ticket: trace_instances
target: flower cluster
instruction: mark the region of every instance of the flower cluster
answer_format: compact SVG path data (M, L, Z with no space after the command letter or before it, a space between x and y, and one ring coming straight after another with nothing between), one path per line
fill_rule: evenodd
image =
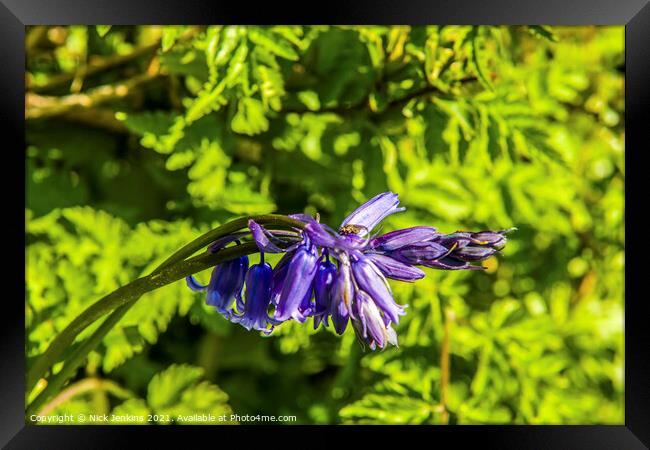
M288 216L304 223L304 229L289 231L267 229L252 220L248 222L250 233L260 250L260 262L250 267L247 255L216 265L208 286L201 286L192 276L186 279L191 289L207 291L207 303L229 320L248 328L270 333L274 327L289 319L303 323L312 316L314 328L332 325L337 334L342 334L350 322L359 339L372 349L383 348L388 344L398 345L394 326L405 313L405 307L396 303L387 279L410 282L423 278L425 274L418 266L451 270L483 268L470 263L486 259L505 247L507 230L443 234L428 226L416 226L379 235L370 235L385 217L403 210L395 193L387 192L376 196L359 207L346 218L337 231L309 215L299 214ZM238 243L249 233L239 233L214 242L208 251L217 251L232 242ZM274 269L264 259L264 253L285 253Z

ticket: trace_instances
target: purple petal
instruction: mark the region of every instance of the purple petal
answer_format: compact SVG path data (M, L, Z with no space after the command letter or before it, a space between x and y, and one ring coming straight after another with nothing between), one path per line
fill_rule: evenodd
M484 247L468 246L461 249L452 252L452 256L463 261L480 261L485 259L491 256L497 252L497 250L490 247Z
M450 250L444 246L434 242L423 242L406 246L390 252L387 255L391 257L407 264L418 265L426 264L449 254Z
M385 277L396 280L410 282L423 278L425 274L422 270L394 259L388 256L379 254L366 254L366 257L372 261Z
M386 325L386 328L385 328L387 335L386 339L388 343L397 347L398 347L398 342L397 335L395 331L390 325Z
M471 234L471 237L475 240L477 244L482 245L488 245L494 248L498 249L502 249L506 244L507 240L505 234L509 233L517 229L515 228L510 228L512 229L502 230L498 232L490 231L483 231Z
M335 331L340 335L344 332L347 326L350 315L353 297L354 297L354 287L352 281L350 264L345 263L340 265L340 271L334 282L332 290L331 308L330 313Z
M398 207L399 202L398 195L391 192L385 192L374 197L360 206L345 219L341 225L342 230L347 226L352 226L359 227L352 232L361 236L365 236L381 222L386 217L394 213L404 211L405 207Z
M427 267L439 269L450 270L461 270L465 269L476 270L481 270L485 267L471 265L467 262L460 261L450 257L445 257L435 261L424 264Z
M358 235L352 234L344 234L340 235L337 235L337 247L351 253L357 250L361 250L367 248L368 244L368 240Z
M311 222L306 225L304 229L304 233L306 233L312 243L321 247L332 248L337 248L337 240L335 236L327 232L325 228L320 224L316 222Z
M380 348L383 348L387 337L386 332L386 328L383 319L379 310L370 296L363 291L358 290L355 298L358 303L359 317L362 324L363 337L374 340Z
M272 236L270 232L260 225L251 219L248 223L248 226L257 245L260 251L271 253L280 253L284 251L280 248L270 241L269 236Z
M396 303L393 298L390 288L387 281L377 267L366 257L363 256L352 263L352 268L355 280L360 288L370 295L376 304L392 322L399 323L399 316L404 314L404 308Z
M296 251L289 264L275 314L275 319L283 321L295 316L298 317L298 309L303 299L310 289L314 277L316 272L318 257L316 250L312 245L302 245Z
M464 232L457 232L450 234L446 235L442 235L434 240L436 242L443 246L447 248L451 248L455 246L455 248L462 248L470 244L473 240L470 233Z
M337 267L329 261L324 260L319 263L318 269L314 279L314 295L315 299L314 322L314 326L316 329L323 319L325 326L328 326L328 313L330 309L330 305L332 296L332 290L337 274Z
M311 300L313 292L312 285L301 301L297 311L294 315L293 318L299 322L304 323L308 317L312 315L314 311L314 306Z
M386 251L391 251L407 245L429 241L441 235L437 233L435 228L427 226L417 226L409 228L402 229L387 233L375 238L370 241L370 247Z
M276 265L274 269L272 286L271 293L271 300L273 305L277 306L283 287L289 265L295 253L293 252L289 252L284 254L280 261Z
M244 256L223 263L216 266L213 270L207 290L206 303L214 307L221 313L225 315L229 315L234 300L240 297L244 285L244 281L249 264L248 256Z
M368 240L356 235L339 235L334 232L328 232L325 226L316 222L312 222L305 226L304 232L308 237L311 242L318 246L331 249L350 251L366 248L368 244Z
M207 285L202 285L194 278L195 277L191 275L186 277L186 281L187 285L192 291L199 292L204 291L207 289Z
M252 329L268 332L269 320L267 311L270 301L270 292L272 283L273 271L271 266L267 263L252 265L246 276L246 288L244 309L243 316L233 315L231 320L243 326L249 330Z
M301 213L298 213L294 214L290 214L288 217L307 223L314 222L316 222L316 219L312 216L308 214Z
M215 241L208 246L208 253L214 253L221 249L230 243L237 241L248 234L247 232L239 232L237 233L233 233L229 235L223 237Z
M323 327L328 327L328 315L315 315L313 316L314 322L314 330L318 329L321 323L325 326Z

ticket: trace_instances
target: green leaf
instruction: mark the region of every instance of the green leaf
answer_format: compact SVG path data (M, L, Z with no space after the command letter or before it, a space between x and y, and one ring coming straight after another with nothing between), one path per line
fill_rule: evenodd
M158 149L159 136L165 135L174 123L174 115L163 111L149 111L144 113L134 114L129 114L122 112L116 113L116 118L124 123L129 130L136 135L142 136L141 143L144 147Z
M231 410L227 403L228 396L216 386L204 381L200 382L203 372L201 368L185 365L173 365L153 377L148 387L147 402L156 413L162 415L170 415L172 420L177 424L214 423L193 416L197 414L212 414L217 417L226 415L229 423Z
M96 25L95 27L97 32L100 37L105 37L110 30L112 26L110 25Z
M223 92L226 86L226 80L224 79L214 87L199 94L199 96L194 99L186 111L185 120L187 124L190 124L205 116L211 112L220 109L220 107L227 103L222 97Z
M262 102L253 98L244 98L239 103L237 112L233 118L231 124L232 130L237 133L252 135L258 134L267 131L269 127L269 122L264 113L264 108Z
M185 391L197 383L203 375L203 369L187 365L172 365L164 371L154 376L148 387L147 401L155 410L160 411L168 407L175 405L179 402L184 391Z
M530 25L526 27L528 31L532 34L536 36L547 40L551 42L557 42L558 40L555 35L549 27L540 25Z
M486 58L483 47L484 38L481 34L481 26L474 26L469 36L471 40L471 50L473 66L479 79L486 88L490 90L494 90L494 87L487 73L488 71Z
M237 47L240 39L240 32L239 27L234 26L230 26L225 29L223 40L222 40L214 60L214 64L218 66L222 65L228 60L232 53Z
M411 396L409 389L396 383L381 384L375 388L376 392L366 394L361 399L342 408L339 414L347 423L364 424L425 424L432 414L432 405L415 396Z
M172 47L165 52L159 55L161 66L167 73L180 76L187 77L186 80L188 87L193 83L202 83L208 81L209 75L205 54L193 49L189 50Z
M294 50L290 43L269 31L261 27L251 27L248 33L249 39L254 43L285 59L293 61L297 61L299 57L298 53Z
M180 36L182 35L186 28L185 26L165 26L162 33L161 46L163 52L169 51L174 45Z
M148 423L148 417L151 413L151 411L143 399L129 399L118 405L111 411L111 417L115 417L118 419L113 419L110 423L115 425L124 424L143 424Z

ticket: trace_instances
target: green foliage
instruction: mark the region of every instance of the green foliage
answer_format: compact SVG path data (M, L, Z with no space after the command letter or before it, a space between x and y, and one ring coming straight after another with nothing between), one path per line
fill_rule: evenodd
M383 190L395 190L409 211L387 218L384 231L426 223L442 230L519 228L502 254L485 262L486 271L466 273L427 270L427 277L414 284L391 283L398 303L410 305L397 330L401 347L373 353L361 351L350 329L340 338L330 330L313 330L312 324L285 323L266 338L223 320L181 281L143 296L90 356L72 383L90 376L114 381L130 393L103 399L96 391L73 397L53 411L130 414L189 415L194 413L296 415L299 423L501 423L554 424L623 423L624 167L624 35L622 27L364 26L71 26L27 29L27 110L49 115L27 121L26 280L27 362L31 363L75 316L103 295L146 273L195 236L236 216L271 212L320 214L323 221L335 226L359 203ZM128 82L146 73L151 79L116 95L69 109L63 105L95 89ZM72 350L95 329L95 325L80 335ZM38 96L57 102L53 111ZM208 272L197 277L207 283Z
M97 25L96 28L96 30L99 36L103 38L110 30L111 29L111 25Z
M59 332L76 316L99 297L150 271L176 249L196 236L197 230L191 227L187 221L141 223L132 231L124 221L88 207L60 209L34 220L27 217L27 232L34 239L27 249L27 283L30 293L26 306L27 342L27 356L34 356L43 352L49 343L50 336ZM156 291L146 294L143 298L104 339L103 368L107 373L141 350L145 343L153 344L157 341L159 333L164 331L175 314L185 315L197 299L179 283L166 292ZM94 328L78 336L82 341Z
M86 415L86 423L137 424L149 423L164 424L218 424L237 423L230 420L232 411L227 402L229 396L213 384L201 380L204 374L203 368L186 365L172 365L163 371L156 374L148 384L146 398L136 398L130 393L115 392L115 388L106 389L106 393L113 394L116 398L114 406L108 410L112 401L107 397L98 397L97 392L89 394L79 395L72 400L63 403L54 410L53 414L63 415L67 414L76 418L81 414ZM103 412L95 410L99 404L106 408ZM108 421L100 416L106 414ZM100 418L92 418L95 414Z
M172 365L163 372L156 375L149 384L148 389L147 402L156 414L174 416L191 416L199 412L205 414L212 414L217 417L223 415L228 415L232 412L226 403L228 396L217 387L207 382L198 382L203 374L203 369L189 366ZM201 420L187 423L201 423Z

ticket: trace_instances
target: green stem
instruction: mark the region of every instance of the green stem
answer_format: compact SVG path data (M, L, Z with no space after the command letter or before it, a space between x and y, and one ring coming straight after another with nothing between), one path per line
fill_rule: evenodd
M35 413L52 395L58 391L73 374L89 353L98 346L104 337L119 321L143 294L184 278L189 275L208 269L221 262L257 252L257 245L252 242L228 248L213 254L203 254L167 267L122 287L92 305L96 311L109 311L114 310L95 332L74 351L66 360L62 369L56 374L50 377L44 390L32 401L27 409L28 416ZM57 352L52 352L47 358L55 358ZM65 340L74 340L75 336L69 336ZM64 333L62 332L57 339Z
M31 391L37 382L56 361L82 331L102 316L125 305L124 311L120 313L116 312L79 348L71 356L64 369L58 375L65 370L65 375L70 374L83 359L101 340L131 306L145 293L211 267L224 261L256 252L258 247L253 243L247 243L239 246L227 248L212 254L203 254L185 261L183 260L218 239L246 227L250 218L261 224L276 224L280 226L303 228L302 222L280 215L264 215L241 218L230 222L199 237L176 252L155 269L150 275L137 279L107 295L87 308L66 327L52 342L48 348L34 363L27 377L27 392ZM43 391L32 404L42 397ZM69 364L73 358L76 364Z
M260 224L270 224L272 223L297 228L304 228L304 223L286 216L274 214L253 216L236 219L206 233L180 249L164 261L154 272L178 261L183 260L220 238L247 227L250 219Z
M133 397L133 393L123 388L113 381L96 378L87 378L71 385L61 392L50 402L39 411L38 415L47 415L60 405L77 396L92 391L99 391L103 393L110 393L119 398L126 398Z
M60 371L51 377L43 391L31 402L26 411L26 417L30 416L40 409L43 404L62 387L69 377L73 375L75 371L84 360L87 355L97 346L112 327L115 326L128 310L131 306L128 304L120 307L113 312L100 326L89 339L85 340L82 344L68 359Z

